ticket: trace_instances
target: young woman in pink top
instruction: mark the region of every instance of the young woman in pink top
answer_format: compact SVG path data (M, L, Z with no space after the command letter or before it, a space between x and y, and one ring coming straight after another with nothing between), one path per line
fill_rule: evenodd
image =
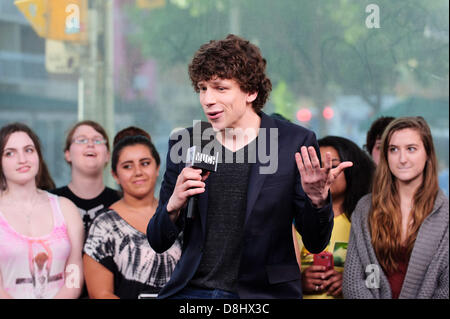
M25 124L13 123L0 128L0 294L0 298L18 298L22 299L47 298L77 298L81 291L83 280L82 259L81 254L84 234L83 225L76 206L67 199L50 194L46 190L53 188L54 184L43 159L38 138Z

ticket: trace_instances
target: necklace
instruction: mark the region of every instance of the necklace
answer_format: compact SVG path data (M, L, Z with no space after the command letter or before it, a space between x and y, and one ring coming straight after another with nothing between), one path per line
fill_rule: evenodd
M24 216L27 225L31 225L31 220L33 213L36 208L36 203L37 203L40 196L38 192L36 194L31 201L29 205L23 205L23 210L19 213ZM7 199L9 200L5 201L6 206L13 207L17 207L17 201Z
M39 198L39 194L36 194L31 202L30 206L29 206L30 208L25 210L26 212L24 213L25 215L27 225L31 225L31 218L35 209L36 209L36 204Z

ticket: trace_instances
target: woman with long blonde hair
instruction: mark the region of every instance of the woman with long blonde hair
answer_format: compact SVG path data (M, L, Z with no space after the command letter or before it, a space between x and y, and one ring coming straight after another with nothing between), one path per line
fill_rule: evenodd
M373 183L372 193L367 195L360 200L352 216L352 225L344 275L343 292L345 298L449 298L449 222L448 199L438 187L437 160L430 129L423 117L406 117L393 120L382 135L382 148Z

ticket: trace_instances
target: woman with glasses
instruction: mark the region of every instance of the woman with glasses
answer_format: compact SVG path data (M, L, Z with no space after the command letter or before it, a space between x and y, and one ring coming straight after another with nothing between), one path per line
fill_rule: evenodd
M13 123L0 128L0 298L37 299L46 298L76 298L80 295L83 279L82 258L81 254L84 234L82 222L75 205L67 199L50 194L47 190L55 186L43 158L38 137L25 124Z
M98 213L120 199L119 194L114 190L105 186L103 179L103 171L107 164L110 156L108 135L101 125L93 121L87 120L76 123L70 130L66 138L64 152L65 159L71 168L71 180L68 185L56 189L51 192L57 195L65 197L69 199L78 207L87 233L91 223Z

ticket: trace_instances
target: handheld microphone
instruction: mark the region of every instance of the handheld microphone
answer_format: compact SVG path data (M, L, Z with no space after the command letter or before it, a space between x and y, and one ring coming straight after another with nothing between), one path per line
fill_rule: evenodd
M187 151L186 167L192 167L198 169L202 169L202 175L204 175L207 171L212 172L216 172L217 170L218 158L219 154L218 152L214 155L203 153L199 146L191 146ZM197 206L198 195L194 195L189 198L186 217L189 219L194 219L194 212Z

